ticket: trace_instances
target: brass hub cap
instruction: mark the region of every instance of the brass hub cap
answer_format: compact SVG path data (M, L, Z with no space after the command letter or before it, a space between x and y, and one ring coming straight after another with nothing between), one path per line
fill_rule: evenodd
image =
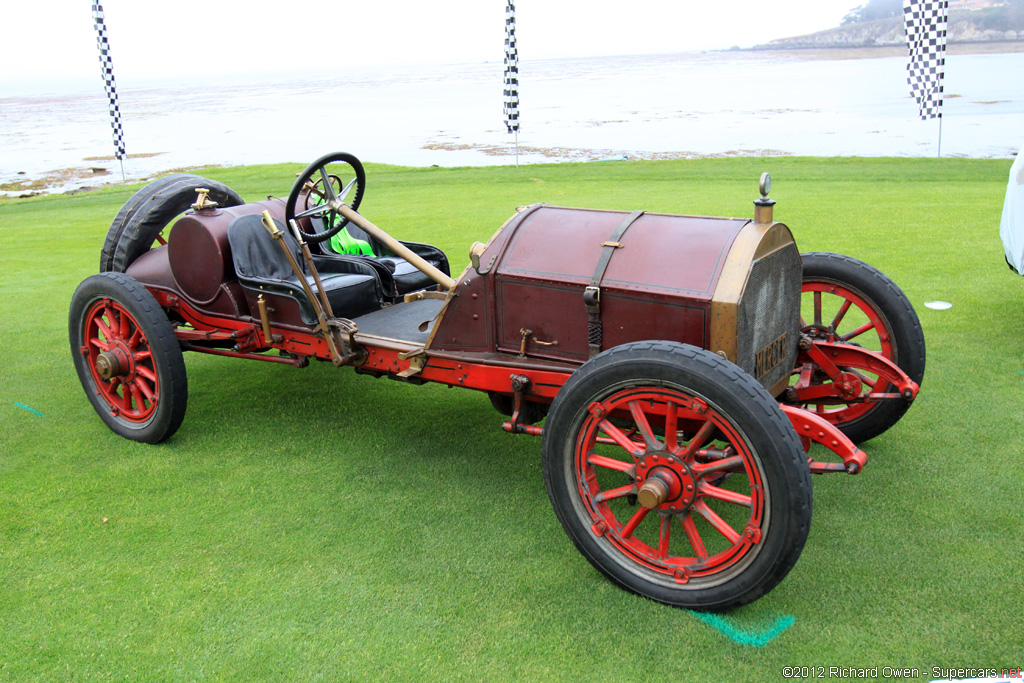
M96 371L103 380L108 381L115 377L122 376L128 374L131 368L131 360L120 349L115 348L99 354L95 363Z
M659 508L672 513L687 509L696 499L696 479L689 467L681 460L666 452L656 452L647 455L636 466L637 501L643 506L650 509Z

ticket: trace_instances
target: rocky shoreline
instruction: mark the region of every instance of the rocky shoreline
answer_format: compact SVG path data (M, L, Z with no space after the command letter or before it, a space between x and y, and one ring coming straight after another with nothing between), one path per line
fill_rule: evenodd
M38 196L57 193L71 195L93 190L106 185L120 184L126 181L133 182L145 179L145 175L132 174L125 179L121 177L117 161L114 156L95 156L82 159L89 164L51 170L44 173L30 175L23 171L17 172L14 177L6 182L0 182L0 198L25 199ZM163 153L140 153L127 155L126 159L135 161L159 156Z
M754 47L753 50L779 50L833 48L904 47L906 42L903 17L894 17L879 20L855 23L806 35L778 39ZM1004 48L992 52L1015 52L1024 51L1024 30L1002 30L986 29L967 13L955 13L948 19L947 42L950 48L958 45L963 46L998 45Z
M802 59L821 60L872 59L890 57L907 57L908 51L907 46L905 42L892 45L851 46L847 45L817 46L809 45L805 46L795 45L791 47L761 46L749 49L750 52L767 53L775 52L779 54ZM1024 52L1024 40L1009 42L979 42L957 43L947 46L947 55L951 56L964 55L1011 54Z

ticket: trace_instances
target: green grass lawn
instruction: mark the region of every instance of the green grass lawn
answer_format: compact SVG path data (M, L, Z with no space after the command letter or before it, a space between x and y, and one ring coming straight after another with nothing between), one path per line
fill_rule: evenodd
M760 172L772 172L777 219L790 225L802 250L834 250L866 260L890 275L912 299L924 326L930 357L920 397L900 424L864 446L871 459L862 475L816 477L813 526L803 555L787 579L768 596L713 623L616 589L576 552L553 515L542 482L539 438L507 436L484 394L376 380L319 362L306 369L188 354L190 406L183 427L167 443L149 447L118 438L98 419L77 382L67 342L67 310L74 287L98 268L100 248L112 217L134 189L111 188L75 195L0 202L0 681L502 680L781 681L783 666L914 667L928 680L932 667L1014 667L1022 665L1024 445L1024 280L1005 267L997 231L1010 161L988 159L730 159L447 169L368 165L368 191L360 212L401 239L437 244L461 270L473 240L485 241L519 205L542 201L560 205L751 217ZM201 170L252 200L286 193L300 164ZM723 630L761 631L790 616L794 625L762 648L737 644ZM947 311L927 310L925 300L951 301Z

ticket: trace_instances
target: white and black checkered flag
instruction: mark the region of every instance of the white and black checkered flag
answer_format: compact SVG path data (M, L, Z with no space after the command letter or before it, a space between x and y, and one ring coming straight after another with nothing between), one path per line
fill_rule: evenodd
M92 11L95 29L97 33L97 45L99 52L99 59L109 105L113 135L113 140L116 150L115 157L122 162L126 155L119 107L107 33L104 18L104 12L101 3L97 0L92 3Z
M904 15L909 53L908 70L908 84L911 95L918 103L920 119L941 118L941 112L947 31L948 0L904 0Z
M504 92L504 110L505 122L509 133L517 132L519 128L518 54L515 30L515 9L513 0L507 0L506 17Z

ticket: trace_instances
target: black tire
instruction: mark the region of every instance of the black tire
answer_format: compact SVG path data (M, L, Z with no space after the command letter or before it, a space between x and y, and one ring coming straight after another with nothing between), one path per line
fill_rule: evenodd
M738 367L705 350L671 341L629 343L604 352L584 364L564 385L551 406L543 437L543 470L549 498L567 535L591 564L618 586L667 605L718 612L746 604L767 593L785 577L798 559L809 532L812 509L812 488L807 460L792 425L762 386ZM621 402L643 413L650 426L643 444L630 439L643 453L626 455L625 448L597 442L600 433L609 437L623 418L641 423ZM642 493L654 477L668 481L668 498L648 507ZM710 519L701 509L708 508L731 529L732 539L719 530L701 536L698 521ZM688 468L706 467L718 457L726 464L723 442L735 448L733 468L697 473ZM721 472L730 471L731 496L748 499L750 514L745 503L723 500ZM656 413L677 415L675 425ZM631 511L639 493L644 507ZM638 515L642 521L629 528ZM667 410L674 401L677 411Z
M75 367L84 390L96 411L111 430L128 439L150 443L158 443L170 437L181 426L186 410L188 393L186 373L182 352L166 315L151 293L131 277L118 273L101 273L88 278L79 285L72 298L69 316L69 339ZM104 379L103 369L111 375ZM111 372L111 358L116 369Z
M923 330L915 310L902 290L889 278L873 266L852 257L826 252L803 253L803 279L805 292L811 282L841 287L870 306L882 325L887 342L883 345L881 335L876 343L861 338L851 339L851 343L861 342L867 347L880 352L893 362L920 386L924 377L926 361L926 349ZM843 433L855 443L861 443L882 434L900 420L911 404L903 400L888 400L873 403L863 408L844 410L840 408L823 416L838 426ZM894 392L895 387L877 387L876 392ZM810 336L828 336L828 332L818 331ZM852 317L847 315L844 322Z
M134 260L150 249L160 232L176 217L190 208L197 198L196 188L210 189L209 198L223 207L240 205L244 202L237 193L224 184L194 174L174 174L149 183L133 195L117 214L107 234L101 253L100 272L125 272Z

